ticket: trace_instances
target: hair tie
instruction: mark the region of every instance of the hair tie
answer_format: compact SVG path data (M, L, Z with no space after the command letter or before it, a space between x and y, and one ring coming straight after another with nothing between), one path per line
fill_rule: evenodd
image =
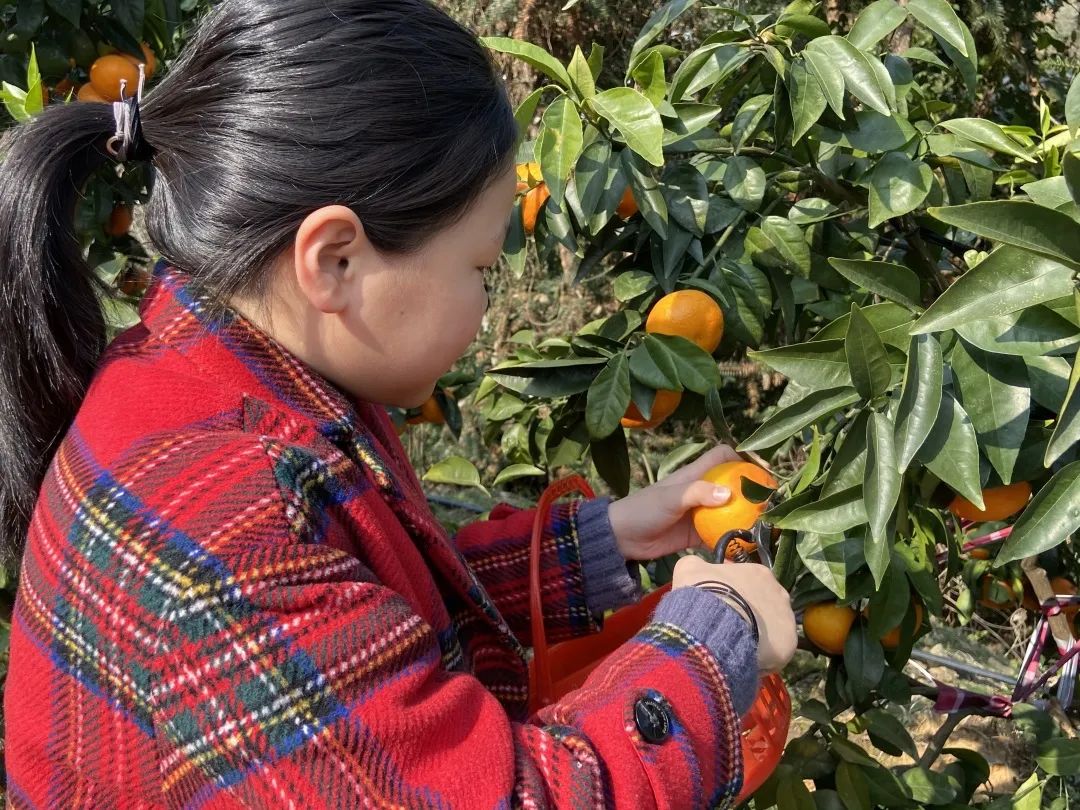
M145 140L142 129L140 108L145 80L145 65L139 64L139 79L135 95L124 98L127 87L127 79L121 79L120 86L121 100L112 103L115 126L115 132L106 143L107 152L121 163L131 160L149 160L153 154L153 150Z

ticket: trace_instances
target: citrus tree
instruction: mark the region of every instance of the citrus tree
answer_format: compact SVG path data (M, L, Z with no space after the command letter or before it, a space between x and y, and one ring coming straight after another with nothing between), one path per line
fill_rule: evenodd
M789 381L780 401L738 449L772 466L780 481L764 519L782 531L775 549L775 574L792 592L812 648L830 656L825 702L803 707L815 723L757 799L758 806L912 807L967 804L989 769L976 752L944 748L949 729L920 753L889 705L910 703L914 687L902 669L930 617L952 612L963 623L977 609L1010 609L1025 593L1024 571L1038 564L1075 578L1078 562L1068 541L1080 525L1079 367L1080 160L1070 151L1072 128L1080 123L1080 86L1075 84L1064 110L1039 102L1039 127L1009 126L969 115L980 66L970 30L944 0L876 0L846 32L834 31L806 0L765 16L722 10L714 33L688 45L679 27L696 2L675 0L656 11L633 46L624 85L599 87L604 49L578 50L566 64L532 43L489 37L488 47L528 62L546 81L518 107L519 124L531 133L520 154L520 203L504 248L507 265L520 274L530 253L556 273L571 263L579 282L610 285L610 313L572 333L521 344L486 376L471 398L511 461L543 473L589 459L616 494L626 493L632 476L628 437L666 422L733 441L725 418L718 361L746 356ZM1044 785L1063 790L1056 777L1075 773L1076 743L1045 736L1039 766L1022 794L1037 807ZM888 770L850 742L861 730L884 752L910 755L910 765ZM665 462L668 469L700 452L705 442L691 441ZM1065 617L1052 619L1055 635L1071 643L1074 630ZM1038 601L1054 591L1034 572ZM836 720L853 707L855 720Z

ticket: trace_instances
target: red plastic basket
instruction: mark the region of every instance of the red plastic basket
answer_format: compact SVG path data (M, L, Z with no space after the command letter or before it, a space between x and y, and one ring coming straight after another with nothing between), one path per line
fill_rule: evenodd
M530 691L533 711L550 704L567 693L581 686L593 670L609 655L635 635L649 620L657 604L671 586L667 585L648 593L640 602L617 611L606 618L602 632L548 646L543 624L540 584L539 558L543 531L551 504L563 496L576 492L587 498L593 497L593 491L581 476L570 476L550 485L539 501L531 541L530 572L530 615L534 655L530 667ZM744 801L763 784L779 763L786 742L791 716L790 697L782 680L776 675L769 675L762 679L754 704L742 718L742 747L744 762L744 779L738 802Z

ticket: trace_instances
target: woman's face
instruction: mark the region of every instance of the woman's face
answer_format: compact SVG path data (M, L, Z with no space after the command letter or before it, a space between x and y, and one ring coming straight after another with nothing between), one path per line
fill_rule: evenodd
M401 407L417 407L430 396L440 376L450 369L477 336L488 302L484 276L499 258L517 187L513 166L492 181L462 218L438 232L416 251L401 255L380 253L366 238L361 221L347 207L329 206L311 213L299 228L290 261L284 261L270 291L269 318L260 319L258 307L232 302L242 313L334 384L364 401Z

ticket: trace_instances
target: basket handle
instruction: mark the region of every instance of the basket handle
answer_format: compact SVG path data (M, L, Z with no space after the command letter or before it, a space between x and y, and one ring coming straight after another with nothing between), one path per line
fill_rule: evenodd
M576 492L587 498L594 498L594 492L584 478L579 475L572 475L551 483L543 493L537 504L532 530L529 566L530 618L534 658L533 662L531 690L536 699L535 706L549 706L554 700L547 643L544 623L540 574L540 557L543 535L550 509L554 502L565 495Z

